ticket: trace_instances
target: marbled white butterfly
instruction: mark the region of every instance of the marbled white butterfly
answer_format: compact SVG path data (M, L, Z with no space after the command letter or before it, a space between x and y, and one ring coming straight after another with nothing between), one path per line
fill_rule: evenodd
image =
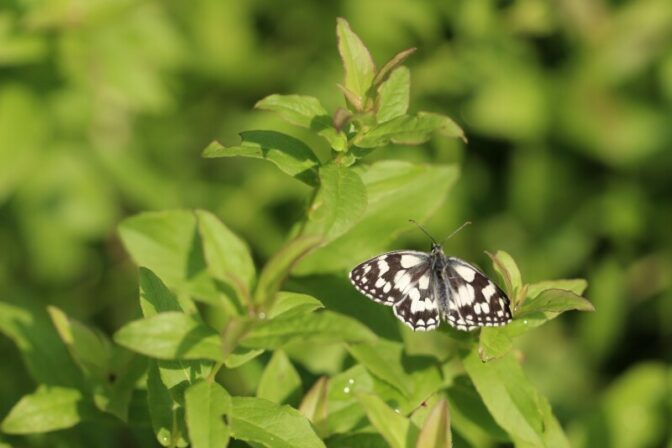
M438 327L441 318L457 329L466 331L485 326L500 326L509 323L512 318L509 297L485 275L472 265L458 258L446 256L443 252L441 245L432 238L431 253L404 250L388 252L361 263L350 272L349 278L357 290L376 302L393 307L395 316L415 331L428 331ZM418 225L427 235L431 237L423 228Z

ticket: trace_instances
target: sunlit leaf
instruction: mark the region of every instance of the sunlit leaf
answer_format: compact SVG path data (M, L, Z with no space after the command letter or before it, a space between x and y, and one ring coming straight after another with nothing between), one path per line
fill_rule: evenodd
M175 312L166 312L147 318L130 322L120 329L114 336L115 342L131 350L154 358L170 360L175 359L209 359L217 361L223 361L223 355L220 337L215 330L183 313Z
M285 134L273 131L247 131L240 134L242 141L240 145L234 146L226 146L214 140L203 152L203 157L208 158L231 157L246 157L267 160L274 164L285 173L312 186L317 184L317 175L316 168L319 164L319 160L308 146L300 140Z
M387 441L390 447L397 448L403 448L407 446L412 446L418 435L418 428L405 417L391 409L385 402L375 395L360 393L357 398L364 409L368 418L371 423Z
M215 382L201 381L189 387L185 392L185 401L186 421L192 446L196 448L213 448L226 446L229 440L230 432L227 421L231 413L231 398L229 394L222 386Z
M350 90L362 100L365 98L368 91L372 84L375 74L375 66L369 51L358 36L352 31L348 22L344 19L338 17L337 22L338 47L345 72L345 87Z
M518 312L519 317L528 314L538 312L550 312L559 313L570 310L589 311L595 311L594 306L586 299L570 291L562 289L548 289L541 292L535 298L526 300Z
M408 109L410 97L410 71L404 67L399 67L392 72L387 80L381 84L378 90L378 108L376 116L379 124L404 115Z
M434 406L427 417L418 437L416 447L419 448L452 448L452 438L450 412L447 400L445 398L438 401Z
M437 114L425 112L420 112L415 116L405 115L397 117L376 126L367 132L358 136L354 140L354 144L362 148L373 148L387 145L392 143L417 145L426 142L431 137L434 132L438 132L448 137L465 139L462 129L449 117Z
M324 448L324 444L315 433L309 421L299 411L286 405L279 405L270 401L258 398L242 397L232 397L231 435L235 438L253 444L282 448Z

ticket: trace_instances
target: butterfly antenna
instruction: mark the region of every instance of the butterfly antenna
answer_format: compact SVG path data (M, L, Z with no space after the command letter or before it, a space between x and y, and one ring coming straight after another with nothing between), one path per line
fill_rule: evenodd
M409 219L409 223L410 222L414 224L424 233L428 236L433 243L438 245L437 241L435 240L427 230L416 221L412 219Z
M465 227L471 224L471 221L465 221L465 222L450 234L442 241L442 243L449 239Z

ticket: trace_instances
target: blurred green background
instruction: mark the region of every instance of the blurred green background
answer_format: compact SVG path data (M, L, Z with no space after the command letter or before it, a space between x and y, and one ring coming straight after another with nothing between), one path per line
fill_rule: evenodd
M395 159L462 164L462 176L428 226L438 239L469 218L475 224L447 243L446 252L486 265L483 250L507 250L518 260L526 281L571 277L588 278L587 297L597 306L596 314L568 314L533 332L521 343L526 373L551 402L574 446L649 447L667 443L671 414L669 359L672 337L672 180L672 3L668 0L498 0L413 1L409 0L316 2L227 1L53 0L43 2L0 0L0 299L58 305L70 315L111 333L137 314L137 273L114 232L121 219L140 211L197 207L211 210L249 243L259 264L279 247L292 224L301 217L309 188L262 162L236 159L203 160L199 153L214 137L232 145L244 129L275 129L306 139L322 157L329 149L316 137L251 108L257 100L271 93L316 95L331 111L344 103L335 85L343 79L336 48L335 17L346 17L380 64L404 48L419 47L408 63L412 77L411 111L426 110L449 114L465 129L470 144L438 138L421 147L396 147L375 152L369 159ZM0 417L35 386L9 338L0 337ZM69 433L81 432L75 439L113 446L136 439L119 425L88 430L80 427L56 436L21 437L22 446L68 446ZM394 247L426 247L427 241L418 231L409 231Z

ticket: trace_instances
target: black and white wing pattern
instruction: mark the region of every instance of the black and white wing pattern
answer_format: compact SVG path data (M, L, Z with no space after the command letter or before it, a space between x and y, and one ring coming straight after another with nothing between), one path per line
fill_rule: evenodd
M361 263L350 272L350 280L357 290L376 302L393 307L394 314L403 322L415 331L427 331L436 328L439 324L439 307L432 288L433 277L431 256L427 253L415 251L397 251L384 254Z
M458 330L468 331L479 327L507 325L512 319L510 301L505 293L484 274L472 265L458 258L445 256L439 245L434 244L431 253L415 251L399 251L389 252L361 263L350 272L350 280L357 290L376 302L393 307L394 315L415 331L427 331L437 328L441 318Z
M453 257L449 257L445 266L445 276L448 286L448 308L441 316L452 326L460 330L466 331L485 326L500 326L508 324L512 319L512 314L510 308L510 301L506 294L485 275L476 268L463 260Z

